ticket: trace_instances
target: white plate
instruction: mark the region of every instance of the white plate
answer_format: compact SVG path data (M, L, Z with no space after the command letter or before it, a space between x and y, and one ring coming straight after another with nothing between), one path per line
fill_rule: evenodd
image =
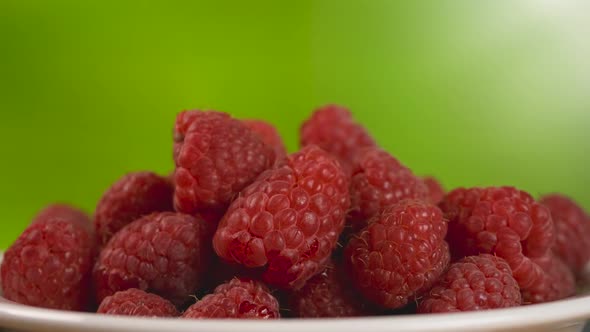
M566 300L515 308L465 313L374 317L339 319L288 319L272 321L220 320L196 320L120 317L43 309L21 305L5 300L0 293L0 328L17 329L21 331L39 332L43 331L138 332L236 332L278 332L324 331L355 332L360 331L433 332L520 331L546 331L577 332L582 330L586 319L590 318L590 295L580 296ZM0 252L0 263L3 256Z

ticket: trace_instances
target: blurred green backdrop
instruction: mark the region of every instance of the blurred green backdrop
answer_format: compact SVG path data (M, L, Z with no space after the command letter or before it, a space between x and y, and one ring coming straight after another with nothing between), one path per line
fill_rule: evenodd
M277 125L291 150L296 149L298 124L317 106L331 101L347 105L383 146L420 174L433 173L448 187L512 183L536 195L552 191L567 192L590 209L590 139L590 2L560 0L412 2L382 1L125 1L1 0L0 5L0 171L2 175L0 249L8 246L43 205L53 201L73 202L91 212L102 192L124 172L146 169L166 173L171 170L171 130L176 112L189 108L213 108L229 112L238 117L262 117Z

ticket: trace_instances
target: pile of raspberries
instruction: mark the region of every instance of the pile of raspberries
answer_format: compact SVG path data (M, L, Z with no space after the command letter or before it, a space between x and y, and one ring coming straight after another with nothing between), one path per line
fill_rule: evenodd
M553 301L573 296L577 285L587 280L590 260L590 217L577 203L562 194L549 194L537 200L529 194L512 186L459 188L446 193L434 177L420 177L382 148L345 107L330 105L317 109L300 127L300 150L289 155L275 127L261 120L239 120L218 111L184 111L176 117L173 142L174 172L167 177L144 171L125 175L104 192L91 219L85 212L65 204L54 204L44 208L6 252L1 267L1 285L4 298L25 305L64 310L151 317L277 319L281 317L335 317L456 312L503 308Z

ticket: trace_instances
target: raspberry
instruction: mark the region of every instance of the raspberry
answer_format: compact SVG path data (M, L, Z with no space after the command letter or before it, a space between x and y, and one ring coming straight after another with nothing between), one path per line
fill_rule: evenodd
M542 279L533 286L522 292L523 302L528 304L535 303L540 303L558 300L574 295L575 291L575 278L573 273L567 265L557 256L552 253L540 258L533 259L533 261L543 269L544 273Z
M57 217L39 220L32 224L20 235L16 241L5 253L1 268L3 295L6 299L19 303L33 306L65 310L81 311L86 310L91 296L90 285L90 274L92 266L93 252L93 240L90 234L78 223Z
M527 193L512 187L459 188L449 192L440 205L446 217L449 221L449 230L448 239L454 256L459 258L482 253L494 254L506 260L511 268L515 279L519 284L521 290L525 290L537 283L543 275L542 269L529 258L541 257L547 254L554 242L554 228L550 213L547 208L539 204Z
M200 285L201 276L208 262L209 254L209 246L206 240L206 227L204 221L185 214L167 212L159 212L141 218L124 227L116 234L112 238L103 249L94 268L94 278L97 298L99 302L106 297L119 291L131 288L136 288L160 295L177 305L182 304Z
M336 105L327 105L315 110L311 117L304 122L300 130L301 142L302 147L312 144L314 144L337 157L342 164L348 175L351 171L358 153L364 148L377 146L374 140L363 126L354 121L349 110L344 107Z
M302 289L294 292L290 295L290 307L292 312L295 317L311 318L330 317L350 317L367 315L371 313L368 306L360 296L351 288L344 272L340 267L330 264L323 272L315 276L308 281Z
M378 148L370 148L363 151L359 156L358 162L354 169L351 181L351 210L349 214L349 221L352 225L353 230L359 230L366 226L367 221L378 215L381 210L404 199L412 199L429 200L428 189L421 179L413 174L408 168L404 166L396 159L386 152Z
M590 217L578 204L568 197L558 194L552 194L544 196L540 199L540 203L547 207L550 211L555 225L556 241L553 250L578 276L582 276L585 267L590 261Z
M110 238L126 225L132 222L140 217L154 212L165 211L172 211L173 207L172 203L173 191L172 183L166 178L150 172L138 172L127 174L121 178L108 189L103 195L96 208L94 223L99 241L101 246L106 244Z
M439 204L443 199L445 195L445 191L443 187L440 183L435 177L431 176L427 176L422 179L424 183L428 189L429 194L430 202L434 204Z
M177 210L184 213L193 214L205 209L225 209L230 202L241 190L254 181L259 174L271 166L275 160L275 155L272 147L264 143L256 133L249 129L246 125L224 113L212 111L186 111L179 114L176 120L175 129L174 158L176 166L174 203Z
M289 156L282 164L261 174L256 182L247 187L230 206L220 223L213 240L214 249L221 258L250 267L266 267L263 274L263 279L270 284L283 288L299 288L310 278L324 268L343 228L345 215L349 205L349 196L347 179L338 162L327 153L316 146L307 146L299 152Z
M230 281L217 287L213 293L206 296L187 309L184 313L182 317L192 319L215 318L263 319L270 319L279 318L279 304L275 297L261 284L254 281L239 280L235 278Z
M245 124L253 131L258 134L262 141L273 148L275 152L275 157L277 161L285 157L287 153L283 140L275 127L271 124L262 120L249 119L241 121Z
M172 303L155 294L151 294L135 288L132 288L127 290L118 292L111 296L106 297L99 306L97 313L112 315L140 316L145 317L175 317L180 315Z
M440 210L435 206L418 200L405 200L387 208L356 236L352 237L345 250L344 255L346 263L356 286L366 298L379 305L391 309L400 308L407 304L409 298L419 295L423 292L427 291L443 272L449 263L450 257L448 246L444 239L447 231L447 225Z
M420 302L418 308L418 313L438 313L483 310L498 308L521 306L521 294L517 283L514 279L510 267L503 259L487 254L476 256L468 256L452 264L431 290Z
M61 220L67 220L76 223L84 229L90 234L94 233L94 228L87 214L83 211L67 204L59 203L51 204L46 207L37 214L31 223L34 224L39 222L43 222L50 219Z

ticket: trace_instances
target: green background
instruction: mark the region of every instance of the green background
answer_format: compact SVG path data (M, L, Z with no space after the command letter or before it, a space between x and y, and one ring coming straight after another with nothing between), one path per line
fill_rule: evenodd
M590 209L590 154L590 2L553 0L521 1L234 1L63 1L1 0L0 5L0 162L2 214L0 232L0 248L8 246L43 205L53 201L72 202L91 212L102 192L123 173L144 169L167 173L172 169L171 153L172 127L176 112L190 108L212 108L232 113L238 117L262 117L277 125L291 150L297 149L297 128L315 106L330 102L346 104L384 147L420 174L436 174L449 189L456 186L512 184L536 194L554 191L567 192Z

